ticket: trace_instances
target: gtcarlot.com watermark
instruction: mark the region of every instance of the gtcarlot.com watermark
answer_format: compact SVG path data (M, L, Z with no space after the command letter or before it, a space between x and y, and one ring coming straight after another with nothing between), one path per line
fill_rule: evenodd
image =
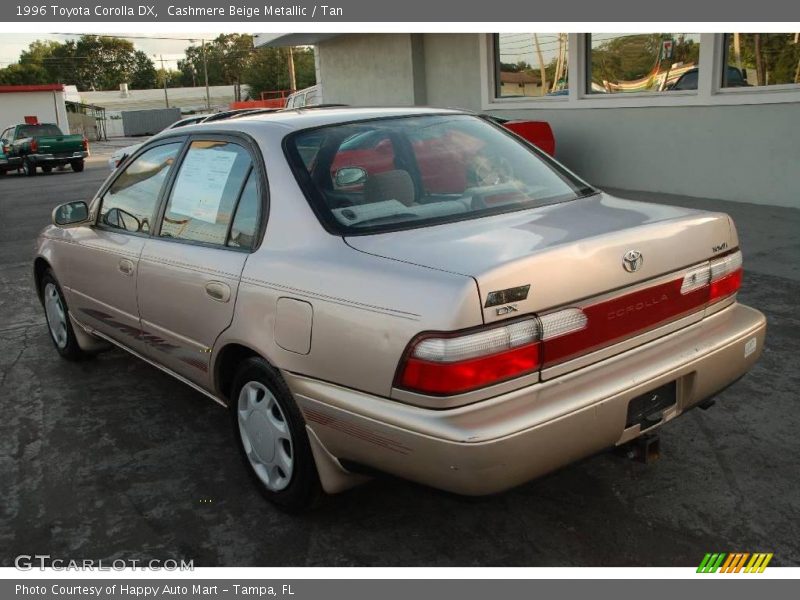
M37 569L41 570L68 571L124 571L128 569L148 571L194 571L193 560L175 559L151 559L147 560L129 559L100 560L88 559L70 559L54 558L50 555L40 554L32 555L18 555L15 559L14 565L19 570L28 571Z

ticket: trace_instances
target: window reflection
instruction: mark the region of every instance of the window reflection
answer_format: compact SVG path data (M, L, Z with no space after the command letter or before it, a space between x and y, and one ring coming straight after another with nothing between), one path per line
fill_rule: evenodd
M589 36L588 66L589 76L587 93L596 94L640 93L655 93L679 90L696 89L699 69L700 33L643 33L639 34L603 33Z
M501 97L534 97L567 95L568 86L568 33L502 33L495 35L496 59L496 96Z
M728 33L726 36L727 68L723 76L722 87L740 87L800 84L800 33Z

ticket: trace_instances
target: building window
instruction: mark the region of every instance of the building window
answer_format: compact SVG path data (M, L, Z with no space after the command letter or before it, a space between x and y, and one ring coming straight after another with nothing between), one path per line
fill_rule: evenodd
M770 86L800 84L800 33L726 33L725 38L725 61L726 67L723 71L722 87L730 88L735 87Z
M700 33L656 33L626 34L603 33L588 36L587 50L587 94L656 93L697 89L700 48Z
M495 35L496 98L519 97L566 96L568 88L568 37L566 33L503 33Z

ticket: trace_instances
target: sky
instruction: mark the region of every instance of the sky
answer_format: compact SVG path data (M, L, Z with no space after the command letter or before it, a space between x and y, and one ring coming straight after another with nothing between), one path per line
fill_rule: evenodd
M129 33L127 34L117 34L116 37L136 36L130 40L138 50L144 51L155 62L157 69L161 66L160 59L163 54L165 67L169 69L176 69L178 60L184 57L184 49L192 43L185 40L155 39L138 39L147 37L154 38L170 37L170 34L154 34ZM30 43L38 39L42 40L49 39L63 42L69 39L77 39L80 35L70 34L23 33L9 33L0 35L0 69L18 61L20 52L26 49ZM198 40L198 45L200 39L214 39L219 33L207 32L181 32L173 35L179 38L193 38Z

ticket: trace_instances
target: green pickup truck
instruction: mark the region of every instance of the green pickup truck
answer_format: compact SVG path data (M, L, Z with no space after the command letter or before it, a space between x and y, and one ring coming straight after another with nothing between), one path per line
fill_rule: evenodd
M37 168L41 168L43 172L48 173L55 167L69 164L74 172L81 172L84 168L84 161L88 154L88 141L83 135L64 135L56 124L20 124L6 128L0 135L1 152L4 158L0 158L0 174L21 168L26 175L33 176L37 174Z

